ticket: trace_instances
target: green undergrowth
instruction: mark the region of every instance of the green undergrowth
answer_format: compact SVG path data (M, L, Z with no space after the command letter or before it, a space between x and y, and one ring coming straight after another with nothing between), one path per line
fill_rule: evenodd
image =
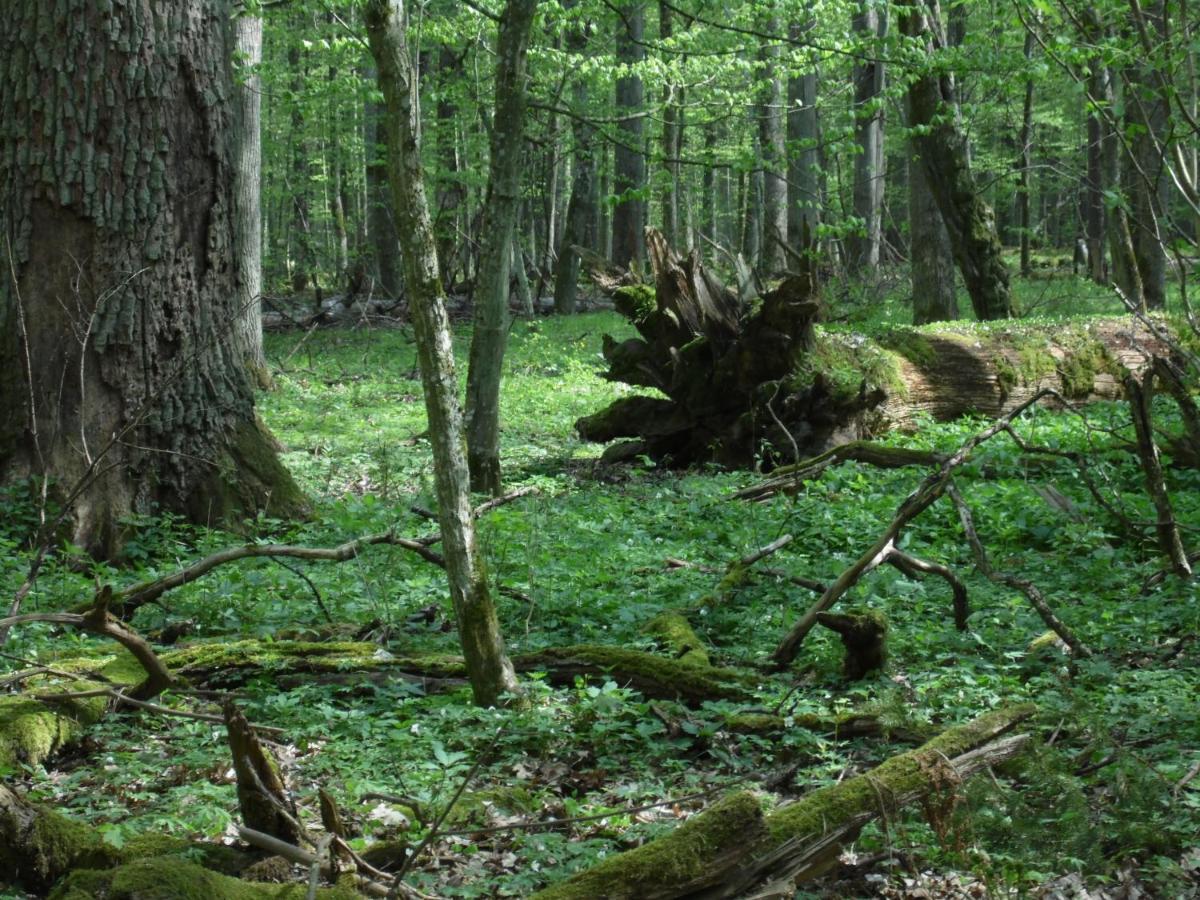
M898 545L913 555L950 565L969 586L970 630L954 631L950 591L938 578L914 582L888 566L874 571L843 604L886 614L890 627L886 671L855 683L841 680L841 642L824 628L812 632L792 672L771 675L764 663L816 594L753 569L710 603L728 563L788 533L795 539L761 566L829 584L875 539L922 476L920 469L877 470L854 462L830 468L795 496L752 505L729 500L755 473L598 467L599 448L579 443L570 429L575 418L602 408L623 390L601 379L600 335L629 333L614 313L514 324L503 387L502 447L507 485L538 490L484 515L478 530L492 580L524 596L499 595L501 623L514 656L581 644L670 653L680 630L645 627L661 613L683 610L711 665L740 669L737 697L693 706L651 699L609 676L554 687L536 670L522 674L528 701L504 710L475 709L466 689L426 694L419 682L340 674L410 656L440 654L452 675L458 654L441 571L399 547L374 546L346 564L256 561L228 565L140 610L133 624L149 635L187 619L193 626L175 660L236 667L243 641L267 642L265 664L236 689L250 719L283 728L284 765L307 822L315 822L318 785L336 796L361 848L378 839L418 841L475 767L451 831L532 819L597 817L559 829L443 835L415 868L414 883L445 897L524 896L670 829L709 801L790 765L799 766L793 787L759 798L764 805L864 770L903 749L880 739L843 740L799 727L813 717L878 716L886 727L925 735L1011 702L1034 701L1041 712L1029 728L1053 742L995 779L978 778L936 834L915 810L866 829L855 848L867 855L896 846L939 868L968 872L1003 896L1073 871L1098 884L1133 862L1160 896L1176 896L1182 856L1200 829L1200 778L1174 789L1200 757L1196 645L1189 642L1165 663L1177 639L1200 628L1196 590L1170 579L1143 596L1140 582L1160 566L1150 528L1128 529L1096 503L1075 467L1059 459L1025 457L1005 435L986 443L956 476L995 566L1035 582L1061 617L1098 653L1090 661L1027 655L1029 643L1047 630L1023 596L976 575L955 509L940 501L903 533ZM316 515L303 524L261 519L246 524L260 539L323 546L389 528L417 537L432 526L411 507L434 507L431 464L411 337L406 331L363 329L269 336L277 391L259 398L263 418L286 448L283 458L313 502ZM95 826L115 846L149 833L220 838L237 816L222 728L204 721L125 715L103 719L48 767L12 762L4 772L38 799ZM93 594L96 579L121 586L160 574L236 540L162 516L127 522L126 570L82 561L68 547L52 556L25 608L60 611ZM1097 405L1081 418L1037 410L1017 425L1030 443L1088 453L1092 475L1132 523L1154 521L1139 472L1121 446L1132 437L1119 405ZM112 652L91 638L37 626L14 631L4 652L42 661ZM0 525L0 577L9 596L24 575L29 504L13 492ZM967 420L883 438L896 446L951 452L985 423ZM1200 477L1168 465L1166 476L1190 545L1200 524ZM196 698L169 692L161 702L195 708ZM685 797L693 798L634 814L630 808ZM754 714L771 728L731 728ZM1163 402L1159 421L1171 428L1171 405Z

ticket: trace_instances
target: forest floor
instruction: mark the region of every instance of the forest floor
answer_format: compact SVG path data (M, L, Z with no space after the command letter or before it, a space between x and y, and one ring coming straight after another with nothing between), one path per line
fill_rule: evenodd
M694 620L714 662L761 671L751 706L792 718L872 713L894 734L935 732L1008 702L1035 701L1037 745L1018 765L964 784L953 812L927 821L918 808L867 826L831 874L804 887L800 897L1195 897L1200 883L1200 653L1198 588L1169 579L1145 592L1142 581L1162 567L1149 533L1131 539L1089 495L1071 462L1028 459L1003 435L980 448L956 479L996 565L1030 579L1097 656L1072 661L1053 648L1029 649L1046 628L1023 596L977 575L955 508L941 500L906 530L904 550L949 565L967 584L971 609L968 631L955 631L945 582L909 580L892 568L877 569L856 587L846 605L878 610L888 617L890 657L883 672L849 684L840 675L842 645L823 628L811 634L793 671L771 675L763 667L775 645L815 596L782 578L759 572ZM505 710L474 709L466 689L428 695L409 682L364 679L289 681L285 690L270 671L238 688L249 719L285 729L281 759L306 821L315 823L318 785L332 793L359 835L356 846L403 837L413 846L465 782L467 788L408 876L411 883L441 897L522 896L671 828L722 794L797 766L792 776L769 786L776 802L859 773L906 747L883 737L843 740L794 727L772 736L733 733L727 722L746 702L709 702L689 709L602 678L560 688L526 675L531 703ZM502 389L505 484L537 490L481 517L478 534L493 578L526 598L501 597L501 622L512 652L587 642L650 649L643 625L663 610L692 607L714 591L726 565L787 533L795 539L768 561L771 568L828 583L873 542L923 475L920 469L877 470L854 462L828 469L794 496L753 504L731 499L756 473L598 466L598 449L574 438L573 420L603 407L625 389L601 380L600 335L628 331L613 313L514 323ZM359 328L270 335L276 390L260 398L262 416L286 448L284 460L316 503L310 523L247 522L252 533L289 543L323 547L389 528L414 537L431 529L411 507L433 507L431 460L411 335L406 329ZM342 564L252 560L224 567L138 611L135 626L149 634L185 619L193 624L187 639L323 640L358 635L393 653L457 652L441 571L401 548L380 546ZM41 767L0 772L39 800L95 825L116 845L144 831L232 840L237 806L223 727L203 722L126 713L104 719L79 746ZM130 523L129 568L117 570L59 555L41 578L25 609L54 612L87 599L96 578L122 585L167 572L239 539L160 516ZM1131 521L1152 519L1118 406L1096 405L1081 418L1037 409L1019 421L1018 431L1032 442L1085 452ZM13 495L0 522L0 584L11 593L24 575L27 503ZM96 651L91 639L27 626L10 636L5 653L40 660ZM969 420L884 438L893 445L951 452L985 423ZM1200 527L1200 473L1168 467L1167 476L1188 543ZM1080 281L1027 283L1049 313L1096 311L1102 300L1080 300ZM518 829L505 826L579 817L587 821ZM464 364L470 331L459 329L455 342ZM195 699L168 693L161 702L194 706ZM871 328L893 317L871 314Z

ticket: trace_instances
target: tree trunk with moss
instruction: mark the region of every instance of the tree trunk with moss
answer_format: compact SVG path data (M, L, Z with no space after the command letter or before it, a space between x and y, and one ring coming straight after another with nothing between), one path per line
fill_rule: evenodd
M947 71L925 71L910 84L907 97L909 126L918 129L912 137L951 240L955 257L978 319L986 320L1011 317L1014 311L1010 293L1008 269L1002 258L993 212L975 182L971 170L967 137L957 118L955 91L952 75ZM931 54L943 49L947 43L942 33L937 0L910 0L901 6L900 27L903 34Z
M231 21L219 5L130 3L117 5L72 0L52 5L24 0L9 5L0 19L0 57L8 62L0 77L0 172L3 277L0 284L0 472L6 481L48 478L72 510L74 542L104 556L119 550L122 518L158 505L185 512L200 522L218 522L261 509L286 517L303 508L303 499L256 420L252 390L237 342L239 265L235 253L232 84L230 79Z
M1145 370L1153 353L1170 355L1170 349L1144 327L1119 318L1052 326L946 326L943 332L897 329L871 341L862 336L825 332L816 325L822 308L816 281L808 266L759 298L743 301L704 269L695 251L682 259L652 228L646 238L656 285L630 285L611 268L592 267L596 284L613 291L614 307L634 325L641 336L618 342L605 335L602 351L609 364L605 379L659 390L664 396L627 395L575 424L582 438L597 442L632 439L606 449L604 460L614 462L645 455L672 466L712 461L731 468L782 465L891 428L914 428L926 416L945 421L973 412L999 416L1047 387L1072 400L1120 399L1124 372Z
M388 130L389 176L402 246L406 292L413 324L434 459L434 472L447 574L460 637L476 702L482 705L495 704L501 694L517 690L516 676L506 653L491 592L476 546L453 351L431 220L424 185L419 139L420 110L414 69L405 34L405 15L402 0L370 0L364 8L370 43L386 105L385 121Z

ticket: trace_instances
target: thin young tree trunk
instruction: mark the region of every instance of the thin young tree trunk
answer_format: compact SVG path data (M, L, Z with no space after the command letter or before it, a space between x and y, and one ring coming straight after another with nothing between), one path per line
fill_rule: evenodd
M623 74L616 81L616 98L617 116L622 117L618 124L619 141L614 149L613 193L618 197L612 213L612 248L609 258L619 266L628 268L633 263L641 264L645 257L643 235L644 201L634 194L646 186L646 161L642 151L643 137L643 119L641 114L644 98L643 81L638 74ZM616 32L616 54L619 64L636 65L644 59L644 7L641 0L622 4Z
M1031 74L1026 78L1023 104L1022 125L1019 138L1019 158L1018 162L1019 182L1017 190L1020 237L1020 273L1027 276L1032 272L1030 199L1032 188L1032 159L1034 80ZM1032 30L1027 30L1024 43L1024 57L1027 70L1031 61L1036 37Z
M311 178L309 160L310 150L309 143L304 139L305 119L297 98L301 94L307 70L305 54L297 45L288 50L288 63L291 71L293 91L291 120L292 142L291 188L292 202L291 234L296 247L292 263L292 290L299 295L311 285L318 292L316 248L314 244L311 225L309 191Z
M435 478L448 581L475 701L481 705L494 705L504 692L517 690L517 680L504 646L494 605L475 541L469 490L469 475L463 447L451 335L438 266L434 235L425 193L419 142L420 112L411 57L407 46L403 0L368 0L364 10L371 50L386 103L389 138L389 173L402 247L406 283L417 346L434 458Z
M239 278L235 300L237 313L235 337L251 379L259 387L265 389L272 385L263 350L262 325L263 254L261 193L262 181L261 94L257 67L262 61L263 25L261 16L243 13L235 19L236 36L235 53L246 70L236 83L236 102L239 114L238 142L234 170L235 210L234 252L239 259Z
M763 42L759 52L763 68L760 87L760 101L758 111L760 144L762 152L762 235L760 248L761 264L765 274L774 275L787 269L787 185L785 177L787 158L780 59L782 47L778 41ZM767 34L778 34L781 29L780 21L773 8L766 20L764 30Z
M499 495L502 487L499 451L499 391L509 320L508 306L513 232L519 209L521 164L524 146L526 54L537 0L508 0L499 24L495 86L495 111L491 137L488 199L484 210L483 243L475 292L475 325L471 343L467 387L466 433L472 489Z
M923 129L914 137L928 182L940 209L977 318L983 320L1005 318L1013 315L1008 270L1002 257L992 209L984 200L971 173L967 138L954 114L955 94L952 78L944 73L924 72L911 84L907 96L910 126ZM907 0L901 8L901 30L908 37L922 42L930 52L944 47L937 0Z
M679 245L679 156L680 152L681 112L678 101L679 86L665 80L662 91L662 155L667 174L661 199L662 217L662 230L671 246ZM673 35L672 9L668 2L659 2L660 40L668 45ZM669 64L669 55L665 61Z
M884 111L881 103L885 77L885 66L880 58L855 63L853 76L856 137L859 149L854 164L853 208L855 216L863 221L862 232L851 236L849 242L849 261L851 272L877 268L880 260L884 182ZM887 6L880 6L871 0L861 0L853 16L852 27L865 54L874 54L876 45L887 35Z
M573 246L580 245L594 250L591 239L597 212L598 191L594 148L595 130L584 116L588 102L588 78L576 77L572 86L572 105L580 115L572 123L574 146L573 178L561 244L558 250L554 287L554 309L557 314L571 314L575 312L581 259ZM567 50L582 57L587 48L587 34L585 28L579 27L571 30L566 39Z
M439 270L448 287L452 284L459 268L468 266L470 250L460 250L464 232L463 221L467 198L465 189L458 179L462 166L458 149L458 111L449 91L443 88L439 90L436 108L436 136L437 154L440 165L440 177L435 194L434 226L436 235ZM438 55L437 78L439 82L451 77L461 62L452 46L442 46Z
M365 115L366 169L365 174L367 209L366 223L373 262L373 272L377 280L378 290L389 298L398 298L402 290L402 279L400 251L391 205L391 199L387 176L387 129L382 126L383 109L372 100L366 100ZM365 75L373 82L376 77L373 66Z
M1086 181L1084 196L1084 219L1085 241L1088 249L1089 273L1092 280L1099 284L1105 284L1107 280L1105 249L1105 214L1104 191L1106 187L1103 158L1106 126L1100 112L1093 109L1087 120ZM1094 59L1088 82L1088 91L1093 101L1109 95L1111 90L1108 86L1109 72L1101 59Z

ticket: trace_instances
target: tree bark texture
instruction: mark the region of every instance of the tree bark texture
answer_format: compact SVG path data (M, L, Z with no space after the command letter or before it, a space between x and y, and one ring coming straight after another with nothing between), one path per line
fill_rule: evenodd
M400 251L391 204L391 199L387 176L387 130L382 125L383 108L371 100L366 100L365 125L367 229L372 259L371 271L375 278L378 291L389 298L398 298L402 291L402 279ZM376 77L373 67L367 74L373 82Z
M262 177L261 104L261 80L256 70L262 61L263 21L259 15L242 14L235 19L237 61L244 71L238 81L235 94L239 117L237 154L234 169L235 191L235 253L238 258L237 324L235 337L251 379L260 387L269 387L271 382L264 355L262 337L262 314L263 262L261 187Z
M862 231L849 238L849 262L852 272L876 268L879 264L882 233L882 213L884 190L884 114L882 102L886 66L880 58L856 62L853 70L855 127L858 150L854 163L853 208L855 216L863 221ZM873 0L860 0L853 17L852 28L856 34L863 54L873 54L877 43L885 37L887 28L886 6L877 5Z
M1013 314L1008 269L1003 260L992 209L983 199L971 173L967 138L954 114L955 94L951 74L926 71L912 82L907 97L910 126L923 129L914 137L929 185L936 199L953 246L956 261L961 272L977 318L983 320L1005 318ZM910 0L901 7L901 29L905 36L922 43L931 54L945 46L940 30L937 0Z
M491 135L489 190L483 218L483 243L474 297L475 313L469 360L466 407L466 433L471 486L473 490L501 494L501 472L499 450L499 392L509 321L508 307L513 233L519 210L526 99L526 54L537 0L508 0L499 25L495 87L495 111Z
M619 137L614 152L613 192L617 198L612 215L612 252L610 256L619 266L628 267L645 259L645 250L642 238L645 201L640 197L646 182L646 161L642 151L644 87L641 76L624 69L616 82L616 101ZM617 23L616 40L617 61L622 67L635 66L645 58L644 35L645 14L642 2L637 0L621 5Z
M958 314L953 249L939 208L927 181L924 167L915 156L909 160L909 206L911 274L913 297L913 320L915 325L958 319Z
M399 234L406 236L402 248L406 287L415 336L435 465L435 479L447 574L461 642L476 703L483 705L495 704L503 692L517 690L516 676L506 652L490 590L475 541L453 353L433 231L424 186L419 142L420 112L412 61L406 41L404 8L401 0L369 0L364 10L371 50L376 62L380 87L385 97L389 152L389 174Z
M1031 239L1032 222L1031 217L1033 119L1034 90L1035 82L1031 76L1026 78L1022 115L1022 124L1018 140L1019 156L1017 163L1019 178L1017 189L1018 217L1020 232L1020 273L1027 276L1032 272ZM1032 30L1028 30L1025 37L1023 54L1028 69L1030 66L1036 37Z
M235 219L233 135L235 126L229 62L234 34L223 9L207 4L156 5L144 0L117 5L68 0L51 6L31 1L11 4L0 18L0 57L8 63L0 76L0 255L4 270L0 282L0 470L5 478L50 477L73 508L75 542L105 556L119 548L121 517L160 504L210 522L265 506L278 516L302 509L302 497L255 421L252 391L237 343L239 280Z

